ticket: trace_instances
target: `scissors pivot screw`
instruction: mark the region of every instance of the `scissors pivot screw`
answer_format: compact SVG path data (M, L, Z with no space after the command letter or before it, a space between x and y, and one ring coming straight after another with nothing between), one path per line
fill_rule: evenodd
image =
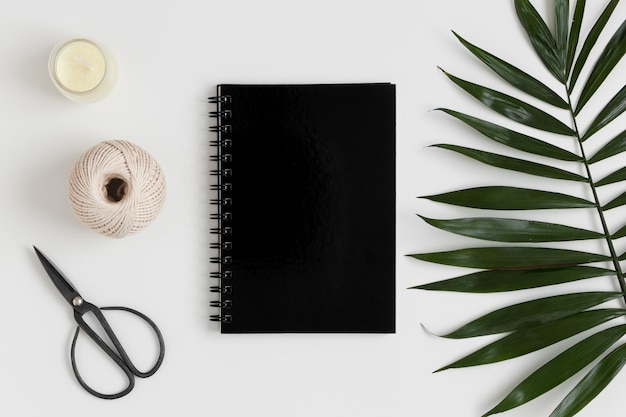
M72 302L73 306L78 307L82 305L84 301L80 296L77 296L73 298Z

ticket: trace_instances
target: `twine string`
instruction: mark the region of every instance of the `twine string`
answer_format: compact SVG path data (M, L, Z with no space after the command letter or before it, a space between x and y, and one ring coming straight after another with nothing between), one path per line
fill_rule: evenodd
M73 211L80 222L99 233L110 237L119 238L138 232L147 226L156 218L164 203L166 192L165 179L158 163L145 150L130 142L122 140L103 141L87 151L76 163L69 179L68 195Z

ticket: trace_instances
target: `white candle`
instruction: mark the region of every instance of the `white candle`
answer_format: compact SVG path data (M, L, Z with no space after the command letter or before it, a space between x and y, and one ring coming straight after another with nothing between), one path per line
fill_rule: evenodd
M112 55L101 45L89 39L72 39L56 46L50 55L49 64L49 72L53 83L62 94L72 100L79 102L90 102L100 99L108 93L114 85L116 77L116 66Z

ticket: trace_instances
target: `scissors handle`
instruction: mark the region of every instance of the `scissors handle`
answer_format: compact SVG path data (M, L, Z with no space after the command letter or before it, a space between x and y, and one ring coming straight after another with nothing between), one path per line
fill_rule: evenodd
M134 377L146 378L152 375L158 370L162 363L165 351L163 336L154 322L141 312L125 307L105 307L99 308L92 304L84 301L80 308L80 312L75 310L75 319L78 324L72 342L70 354L72 367L77 380L83 388L91 394L99 398L106 399L115 399L127 395L134 387ZM154 331L158 339L159 345L159 355L157 360L152 368L145 372L139 371L134 365L129 357L106 319L102 313L101 310L115 310L129 312L139 317L150 325ZM79 373L75 358L76 343L81 329L85 331L90 338L110 357L125 374L128 380L128 385L122 390L113 394L104 394L97 391L90 387L83 379ZM88 312L92 312L102 327L114 346L114 351L85 321L82 316Z

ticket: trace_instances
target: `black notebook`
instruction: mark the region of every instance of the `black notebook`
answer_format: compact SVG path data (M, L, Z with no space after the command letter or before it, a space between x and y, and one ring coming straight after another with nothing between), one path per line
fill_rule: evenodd
M211 319L221 322L221 333L316 332L357 332L386 333L395 332L395 85L387 83L370 84L248 85L223 84L217 87L217 96L210 99L217 107L210 115L217 118L214 142L217 179L211 187L219 192L212 216L220 225L213 229L218 241L213 246L220 254L212 259L220 267L211 277L218 279L211 289L220 295L211 305L219 309Z

